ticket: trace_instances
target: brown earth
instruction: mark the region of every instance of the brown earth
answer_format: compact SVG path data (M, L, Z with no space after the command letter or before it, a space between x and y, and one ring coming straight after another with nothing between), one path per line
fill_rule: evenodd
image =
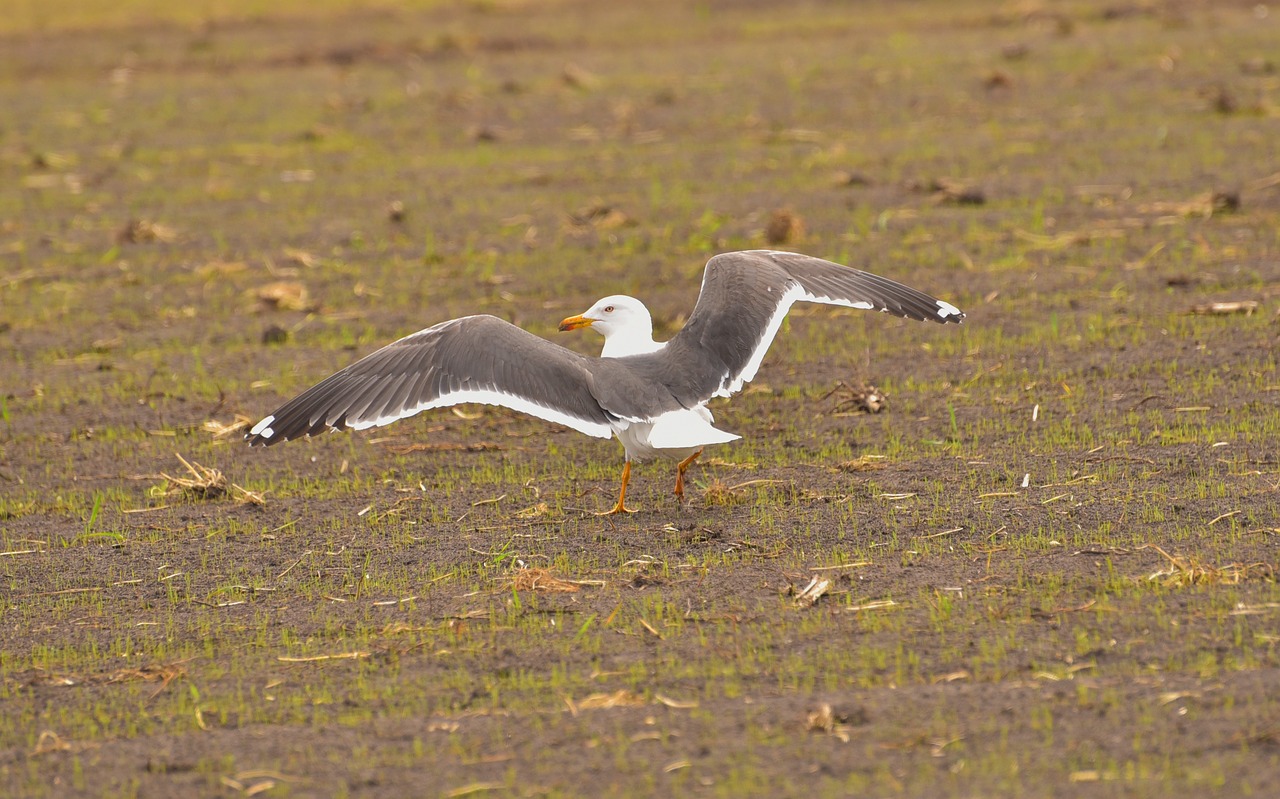
M1276 152L1275 18L1253 3L935 4L660 4L645 12L604 4L484 4L295 19L223 18L193 30L157 19L122 28L13 34L3 47L0 193L0 573L0 794L19 796L793 795L1060 796L1274 795L1280 792L1280 500L1276 298L1280 291L1280 164ZM961 330L828 309L797 308L753 388L714 410L744 442L706 453L683 508L671 496L670 466L638 468L632 517L604 519L622 463L615 446L494 408L432 413L385 429L249 451L239 434L284 399L391 338L465 312L494 312L550 337L558 319L615 290L641 295L669 335L690 310L702 263L715 251L761 246L769 236L786 246L877 271L954 301L970 314ZM881 413L855 412L855 391L875 384L888 399ZM796 597L814 580L830 582L815 603ZM225 482L182 487L213 468Z

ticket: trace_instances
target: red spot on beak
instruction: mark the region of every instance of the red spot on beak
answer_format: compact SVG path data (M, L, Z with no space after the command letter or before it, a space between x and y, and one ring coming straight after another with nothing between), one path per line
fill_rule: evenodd
M562 332L588 327L593 324L595 320L579 315L566 318L559 323L559 330Z

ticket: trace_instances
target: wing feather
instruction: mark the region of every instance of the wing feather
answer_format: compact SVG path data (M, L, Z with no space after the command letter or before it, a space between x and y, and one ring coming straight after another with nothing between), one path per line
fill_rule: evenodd
M966 315L954 306L892 280L815 257L780 251L757 250L719 254L710 259L705 269L700 297L685 327L669 342L662 355L666 364L649 368L667 375L674 393L687 407L715 396L729 396L753 379L786 314L797 300L886 312L908 318L941 323L960 323Z
M540 338L493 316L471 316L442 323L398 340L335 373L289 401L254 426L245 437L251 445L268 445L330 430L359 429L388 424L427 409L469 402L499 405L566 426L592 436L606 438L612 436L611 417L593 395L593 360Z

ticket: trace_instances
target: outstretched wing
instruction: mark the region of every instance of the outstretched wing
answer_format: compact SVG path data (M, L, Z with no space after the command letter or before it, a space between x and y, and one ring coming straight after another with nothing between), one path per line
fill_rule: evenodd
M321 381L257 423L245 437L251 445L268 445L329 430L360 429L388 424L428 409L464 403L499 405L563 425L592 436L607 438L612 435L609 416L592 394L591 359L540 338L494 316L468 316L441 323L394 342Z
M698 301L685 327L669 342L661 355L670 364L680 364L680 374L664 369L677 384L671 388L686 404L698 397L729 396L755 377L762 361L790 307L798 300L880 311L918 320L944 323L961 322L966 315L952 305L894 281L822 259L789 252L758 250L719 254L708 260Z

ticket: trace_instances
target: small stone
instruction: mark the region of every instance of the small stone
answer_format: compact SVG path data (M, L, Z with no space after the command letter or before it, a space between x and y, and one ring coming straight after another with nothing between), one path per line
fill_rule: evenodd
M267 326L262 335L262 343L265 345L276 345L286 343L289 337L288 330L278 325L273 325Z

